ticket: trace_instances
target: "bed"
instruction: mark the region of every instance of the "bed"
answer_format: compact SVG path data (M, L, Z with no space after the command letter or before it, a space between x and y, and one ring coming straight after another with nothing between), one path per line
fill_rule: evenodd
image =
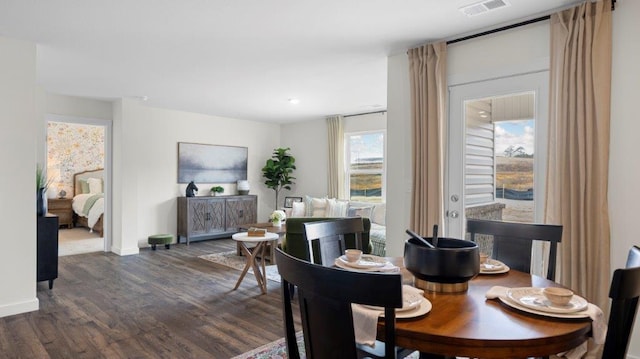
M95 169L74 174L74 193L72 205L74 213L74 221L76 226L87 227L90 231L94 231L103 237L104 190L103 192L104 182L104 169Z

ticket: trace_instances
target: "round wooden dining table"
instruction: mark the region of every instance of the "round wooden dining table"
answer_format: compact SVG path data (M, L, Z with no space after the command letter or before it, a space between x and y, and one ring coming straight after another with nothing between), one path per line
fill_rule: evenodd
M578 346L589 338L591 331L591 322L590 318L578 319L561 319L527 313L513 308L496 299L486 299L485 294L492 286L517 287L539 287L560 286L556 283L531 274L511 270L503 274L480 275L471 280L467 292L455 293L438 293L426 291L424 296L432 303L432 310L424 316L410 319L398 319L396 325L396 345L426 353L452 357L457 356L480 358L523 358L535 356L546 356L563 352ZM404 268L402 258L388 258L395 264L402 268L404 283L413 283L413 275ZM378 338L384 341L384 324L381 320L378 325ZM423 359L429 355L421 355Z

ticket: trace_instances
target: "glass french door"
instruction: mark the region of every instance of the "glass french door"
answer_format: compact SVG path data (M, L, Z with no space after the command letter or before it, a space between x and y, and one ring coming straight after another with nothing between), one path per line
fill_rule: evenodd
M546 153L548 94L548 71L537 72L453 86L449 87L449 117L447 167L445 190L446 235L455 238L464 238L466 217L507 220L525 222L541 222L543 214L544 187L546 176Z

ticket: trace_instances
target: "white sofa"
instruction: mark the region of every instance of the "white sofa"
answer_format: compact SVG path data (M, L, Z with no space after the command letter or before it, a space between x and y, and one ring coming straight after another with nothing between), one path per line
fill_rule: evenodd
M361 202L342 200L338 200L334 198L324 198L305 196L303 202L294 202L292 208L284 208L287 218L302 217L352 217L357 216L369 218L371 222L370 237L370 241L372 245L372 254L380 256L385 256L386 238L386 229L385 225L386 217L386 203Z

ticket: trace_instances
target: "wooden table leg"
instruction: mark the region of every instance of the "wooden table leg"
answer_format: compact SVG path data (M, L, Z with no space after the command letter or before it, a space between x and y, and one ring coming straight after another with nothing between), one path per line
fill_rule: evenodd
M262 273L266 273L265 268L264 259L264 255L263 255L265 247L266 242L259 242L253 250L252 263L254 274L263 294L266 294L266 276ZM257 258L258 254L261 254L262 268L262 272L260 269L260 263L258 263Z
M247 272L251 265L250 261L248 259L243 270L233 290L236 290L239 286ZM241 242L237 242L239 246L239 247L243 252L247 253L247 258L251 257L250 256L250 253L246 246Z
M267 242L258 242L252 253L248 248L244 242L237 242L241 244L241 250L246 255L247 261L243 270L233 290L237 289L244 278L249 269L252 268L254 272L255 277L260 288L263 294L266 294L266 276L263 275L264 270L264 258L263 261L263 270L261 273L259 264L257 261L257 255L264 251L264 244Z

